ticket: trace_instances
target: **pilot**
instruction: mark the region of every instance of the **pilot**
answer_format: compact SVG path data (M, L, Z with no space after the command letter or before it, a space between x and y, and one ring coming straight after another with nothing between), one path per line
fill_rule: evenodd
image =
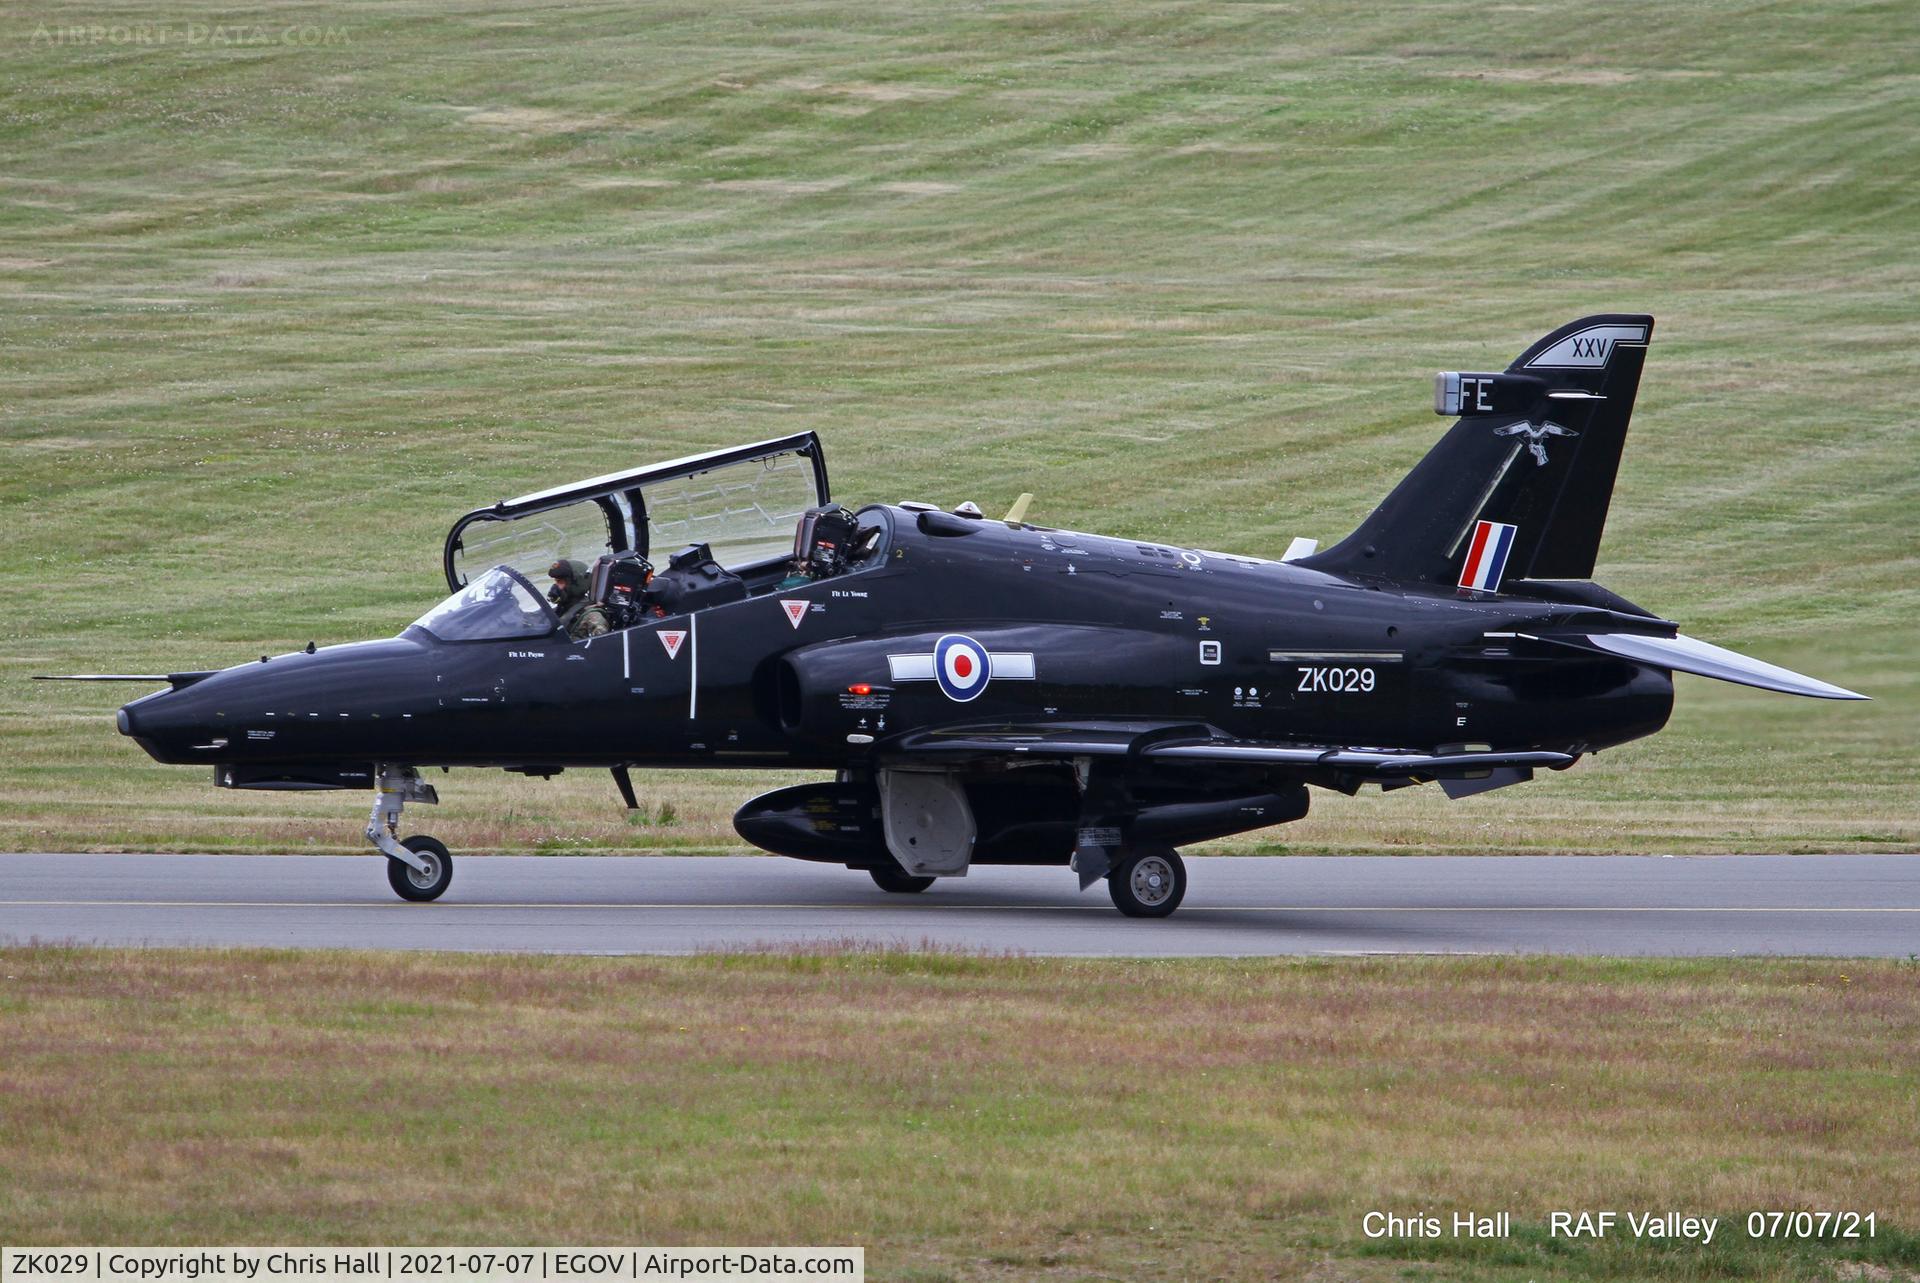
M555 561L547 572L553 583L546 596L559 618L560 624L572 635L574 626L586 605L588 571L585 564L577 560L564 558Z

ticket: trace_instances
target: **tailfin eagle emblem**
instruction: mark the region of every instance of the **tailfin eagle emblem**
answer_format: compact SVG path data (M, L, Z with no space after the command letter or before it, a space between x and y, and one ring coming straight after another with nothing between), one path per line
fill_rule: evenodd
M1494 430L1495 436L1525 436L1527 447L1536 461L1536 466L1544 466L1549 462L1545 443L1549 437L1575 437L1579 435L1577 431L1549 421L1537 425L1524 421L1502 425Z

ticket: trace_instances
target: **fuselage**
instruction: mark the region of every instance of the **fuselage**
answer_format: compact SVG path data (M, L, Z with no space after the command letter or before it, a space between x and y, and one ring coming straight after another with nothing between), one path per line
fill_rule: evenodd
M1511 636L1605 608L1577 601L1408 588L1213 551L877 506L859 515L885 532L867 561L845 574L780 589L777 567L746 598L578 642L556 629L545 637L449 641L415 625L392 639L329 647L238 666L128 705L121 726L160 761L247 768L318 762L538 768L622 764L644 766L843 767L882 752L891 737L937 727L1058 722L1189 723L1235 739L1430 749L1451 744L1591 751L1660 730L1672 707L1668 672L1603 655L1536 655ZM934 672L943 638L960 638L962 674Z

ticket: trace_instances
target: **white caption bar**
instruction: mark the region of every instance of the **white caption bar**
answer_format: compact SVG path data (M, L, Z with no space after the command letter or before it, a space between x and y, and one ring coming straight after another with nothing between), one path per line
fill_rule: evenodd
M197 1283L201 1280L247 1283L289 1283L294 1280L371 1283L682 1283L692 1280L757 1279L814 1279L864 1283L863 1247L768 1247L408 1248L224 1247L159 1249L124 1247L33 1249L8 1248L0 1253L0 1283Z

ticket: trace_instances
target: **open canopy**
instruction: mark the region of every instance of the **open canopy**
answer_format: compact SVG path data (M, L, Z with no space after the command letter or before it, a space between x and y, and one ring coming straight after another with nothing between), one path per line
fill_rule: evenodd
M603 553L633 551L657 560L691 543L707 543L718 563L734 571L791 555L796 523L805 510L830 501L822 446L813 431L596 477L502 501L462 516L448 534L443 561L449 588L459 591L477 571L505 564L531 579L542 577L555 560L570 557L590 564Z

